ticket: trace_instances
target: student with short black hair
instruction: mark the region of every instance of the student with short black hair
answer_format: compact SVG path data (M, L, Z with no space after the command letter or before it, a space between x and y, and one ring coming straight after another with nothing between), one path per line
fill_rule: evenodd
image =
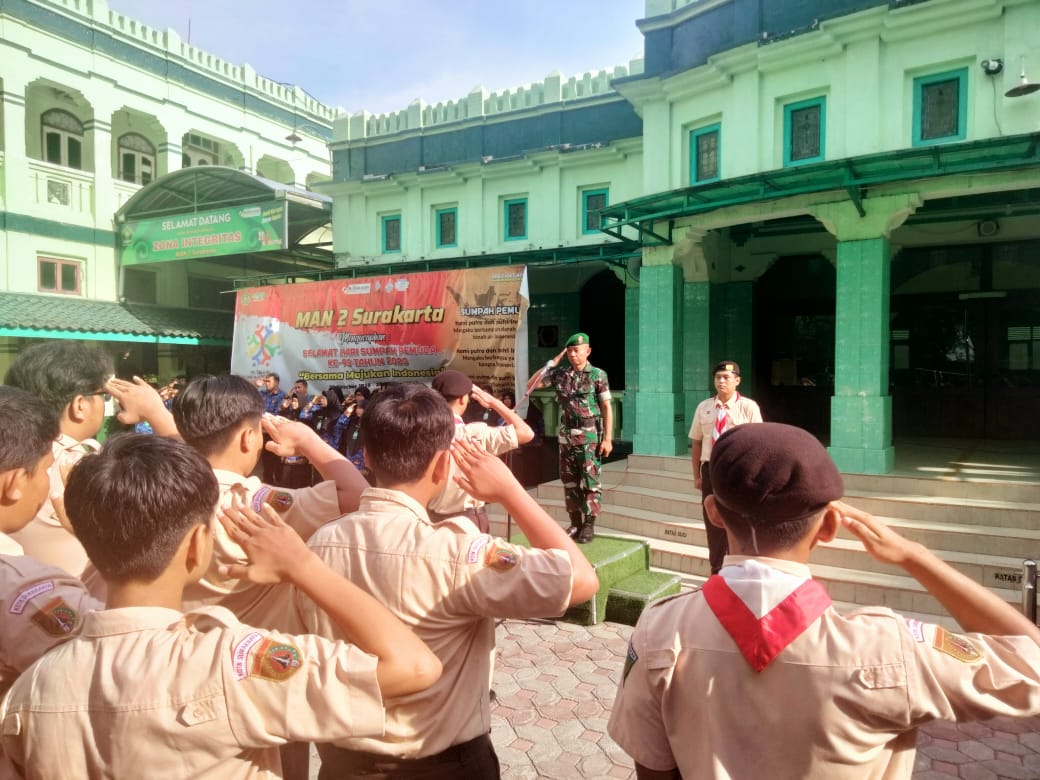
M326 444L305 424L265 414L261 397L246 379L235 375L195 377L177 397L173 407L174 420L183 439L208 460L218 480L224 505L230 503L232 494L242 494L256 511L267 503L305 539L324 523L356 508L367 481L343 455ZM282 608L266 587L228 577L220 567L245 561L244 551L218 525L214 527L215 552L210 570L198 581L189 585L185 594L185 605L219 604L232 610L241 619L257 625L280 625ZM311 488L291 489L272 486L251 475L263 447L263 433L271 437L266 450L280 456L305 456L324 480Z
M425 640L442 661L445 671L440 681L425 692L387 703L386 736L335 741L335 745L321 745L322 778L368 776L403 778L436 777L476 780L499 777L498 761L488 735L490 724L489 690L495 618L558 617L568 606L588 600L599 587L595 571L571 540L514 479L502 461L464 441L454 441L455 425L452 413L440 394L420 384L397 384L380 391L367 406L364 419L366 460L378 485L363 492L360 509L320 528L307 543L323 560L383 603ZM456 452L462 488L478 498L502 503L530 542L530 550L478 532L464 516L432 523L426 507L449 478L450 447ZM305 629L326 636L339 636L336 628L304 594L294 600Z
M6 690L20 673L50 648L72 637L80 630L85 612L103 606L89 595L81 582L64 570L28 556L0 554L0 695ZM0 545L13 546L8 535L17 532L30 521L47 498L50 485L49 468L53 463L52 443L58 435L60 419L50 404L18 388L0 385ZM0 777L5 774L0 760Z
M21 531L12 535L4 551L16 554L23 552L41 561L61 568L77 578L83 577L88 563L86 553L62 520L60 502L57 508L49 495L60 498L63 490L62 473L86 453L93 452L100 446L95 439L105 420L106 385L114 370L109 356L80 342L63 340L38 343L26 348L19 353L6 372L4 384L24 390L50 407L58 415L60 431L53 443L54 463L50 468L50 492L37 514Z
M107 443L99 454L87 456L71 471L67 491L70 518L109 589L108 609L88 614L80 639L44 657L15 683L2 707L4 751L28 778L75 777L281 777L279 746L293 740L307 741L383 732L382 699L419 692L438 678L441 666L428 648L382 606L328 569L268 507L262 516L242 505L229 509L221 524L250 554L250 563L234 566L234 575L260 582L289 582L316 601L352 645L308 635L290 635L253 629L219 606L181 612L183 588L208 570L213 547L211 519L221 491L211 468L199 453L179 441L128 433Z

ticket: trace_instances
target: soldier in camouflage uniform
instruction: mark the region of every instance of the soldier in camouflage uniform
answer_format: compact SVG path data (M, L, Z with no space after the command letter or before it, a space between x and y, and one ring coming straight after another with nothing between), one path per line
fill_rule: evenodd
M599 472L602 457L608 456L612 450L612 436L613 422L607 373L587 363L591 350L587 333L576 333L567 341L564 349L530 380L527 390L550 385L555 389L560 410L559 439L560 474L565 490L565 502L571 525L568 534L582 544L594 539L594 523L600 511L601 482ZM566 353L568 364L558 365Z

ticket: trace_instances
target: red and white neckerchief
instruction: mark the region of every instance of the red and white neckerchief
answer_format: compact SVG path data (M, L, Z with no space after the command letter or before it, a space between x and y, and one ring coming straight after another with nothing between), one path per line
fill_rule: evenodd
M716 396L715 409L716 407L716 416L714 430L712 436L713 442L717 440L726 429L729 418L729 403L723 403L718 400L718 396ZM740 397L739 393L735 393L730 402L738 401Z
M722 576L713 574L703 587L705 601L750 665L758 672L766 668L772 660L830 607L832 602L824 587L812 579L806 580L777 605L760 619L756 618L750 608L736 595Z

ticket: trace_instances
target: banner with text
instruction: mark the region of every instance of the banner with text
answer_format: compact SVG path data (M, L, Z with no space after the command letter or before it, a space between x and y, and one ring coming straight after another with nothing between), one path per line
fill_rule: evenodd
M204 257L284 249L286 244L288 210L284 201L268 201L262 203L191 213L185 213L158 218L128 221L120 230L120 249L122 266Z
M460 369L480 385L490 384L496 393L517 389L518 382L527 382L527 341L526 314L529 303L526 268L522 266L478 268L270 286L239 291L237 298L231 372L254 379L272 371L280 375L284 390L297 378L307 379L311 393L332 386L376 385L386 382L428 382L444 368Z

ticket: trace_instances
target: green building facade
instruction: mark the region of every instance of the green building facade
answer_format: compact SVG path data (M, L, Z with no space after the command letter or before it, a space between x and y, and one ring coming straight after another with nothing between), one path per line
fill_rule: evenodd
M644 59L612 73L561 82L554 74L543 83L493 95L477 91L456 101L429 107L419 101L395 115L342 117L333 127L333 181L321 187L334 198L336 264L354 274L378 266L527 262L532 268L532 335L555 323L561 333L580 327L592 336L594 362L605 351L613 381L625 389L624 432L639 453L684 454L694 406L711 392L709 367L724 357L743 364L743 390L760 402L767 418L802 425L826 441L844 471L883 474L893 468L893 437L1036 438L1040 432L1040 264L1037 222L1040 95L1019 94L1019 64L1040 48L1040 4L1026 0L811 1L787 3L646 1ZM606 193L595 205L599 237L586 230L589 193ZM588 289L603 268L622 285ZM532 364L553 351L532 342ZM522 204L524 220L509 222L515 204ZM447 223L453 243L441 241Z
M892 470L895 442L912 437L1037 439L1040 433L1040 98L1023 73L1040 78L1040 5L1034 0L812 0L645 0L644 57L612 69L491 92L481 89L434 106L419 100L395 113L345 115L286 85L192 47L177 35L113 13L102 0L5 0L0 6L0 269L0 369L28 338L76 338L109 343L160 374L218 368L229 352L231 291L240 286L454 267L523 264L530 268L530 364L545 362L575 329L592 335L593 362L607 370L621 397L621 433L640 453L685 454L692 410L711 390L709 367L724 357L742 363L744 392L758 400L767 419L797 423L821 437L844 471L882 473ZM284 250L138 263L118 245L128 226L239 202L293 203Z

